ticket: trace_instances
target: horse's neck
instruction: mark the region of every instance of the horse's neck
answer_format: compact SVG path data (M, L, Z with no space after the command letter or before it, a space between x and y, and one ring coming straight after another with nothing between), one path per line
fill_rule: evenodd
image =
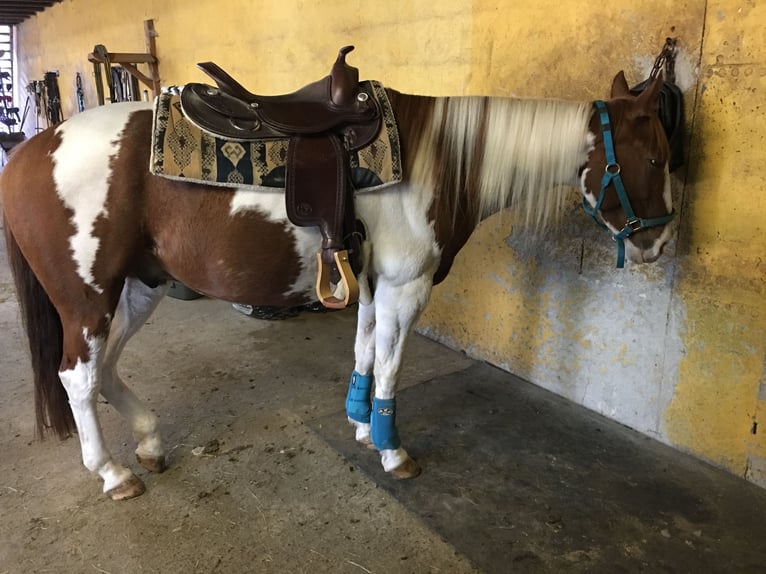
M513 207L522 221L536 228L544 228L559 216L569 191L560 184L573 183L592 146L588 125L592 113L590 104L547 100L527 100L480 97L435 98L406 95L388 91L397 118L407 179L434 194L430 214L439 242L449 263L481 220L506 207Z
M476 223L503 208L512 206L521 220L536 228L544 228L559 216L567 192L561 185L574 183L580 167L586 163L592 142L588 127L592 112L590 104L547 100L524 100L507 98L461 97L433 99L430 129L424 133L419 146L425 157L416 162L417 167L430 164L430 175L438 200L449 202L450 210L454 219L469 217Z

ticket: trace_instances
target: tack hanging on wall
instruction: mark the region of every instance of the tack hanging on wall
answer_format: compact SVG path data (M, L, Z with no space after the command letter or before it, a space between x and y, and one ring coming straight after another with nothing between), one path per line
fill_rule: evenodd
M110 102L121 101L140 100L138 81L152 89L154 96L158 95L161 87L159 73L155 39L157 35L152 19L144 21L146 48L146 53L131 53L109 52L103 44L96 45L93 51L88 56L88 60L94 65L94 77L99 105L104 105L105 101L104 80L109 88ZM148 75L137 69L140 64L148 67L149 71ZM124 99L126 91L131 94L130 99ZM114 69L120 70L115 74ZM130 76L130 80L123 79Z

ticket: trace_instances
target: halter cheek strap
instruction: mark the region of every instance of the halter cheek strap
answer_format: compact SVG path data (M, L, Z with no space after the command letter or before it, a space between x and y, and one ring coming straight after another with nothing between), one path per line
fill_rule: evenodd
M585 212L590 216L601 226L608 229L606 225L597 217L607 189L611 184L614 188L627 219L625 226L617 233L612 235L617 245L617 268L623 268L625 257L625 239L635 232L646 228L664 225L672 220L675 216L675 211L663 216L645 219L638 218L633 211L620 174L620 166L616 158L609 114L605 102L599 100L593 103L599 115L599 121L604 143L606 158L605 171L601 181L600 193L596 203L592 208L585 198L583 198L582 206Z

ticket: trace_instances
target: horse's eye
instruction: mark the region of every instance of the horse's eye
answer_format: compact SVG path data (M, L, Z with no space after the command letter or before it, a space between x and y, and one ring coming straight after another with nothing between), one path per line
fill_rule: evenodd
M664 167L664 162L661 160L654 158L653 158L649 160L650 163L653 167L660 168Z

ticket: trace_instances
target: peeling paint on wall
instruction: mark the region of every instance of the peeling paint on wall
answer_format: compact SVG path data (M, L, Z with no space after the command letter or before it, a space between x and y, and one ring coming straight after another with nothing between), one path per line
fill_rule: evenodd
M677 82L685 90L690 140L690 166L674 180L674 204L682 206L677 254L673 249L654 267L615 272L603 241L567 221L565 230L537 247L511 240L506 250L495 243L502 234L488 221L469 245L468 258L458 261L456 273L437 293L422 322L422 330L451 345L483 358L663 441L700 456L766 487L766 442L758 428L766 403L757 397L763 374L766 313L763 224L766 219L766 181L762 158L766 134L762 107L766 60L762 29L766 14L753 3L718 2L703 25L704 2L687 7L689 19L673 26L671 35L678 36L682 45L677 59ZM646 76L657 51L633 56L633 66ZM462 301L460 290L468 281L487 301ZM582 237L583 261L579 272L574 262L579 243L570 236ZM524 90L532 91L549 80L534 76ZM652 19L669 12L646 13L645 28L652 28ZM480 325L472 321L486 309L494 310ZM486 268L492 278L480 283L481 271ZM709 30L701 50L703 28ZM699 106L693 99L700 92Z
M675 297L687 306L684 340L687 352L680 362L673 400L665 412L665 428L669 442L717 463L766 487L763 459L766 454L766 442L757 427L764 414L764 402L759 397L766 347L766 265L763 261L764 245L763 228L766 217L766 176L763 172L763 155L766 121L762 108L766 85L766 45L763 33L766 7L750 2L719 1L708 5L708 19L701 66L700 93L692 141L697 143L692 149L693 182L686 197L680 269Z

